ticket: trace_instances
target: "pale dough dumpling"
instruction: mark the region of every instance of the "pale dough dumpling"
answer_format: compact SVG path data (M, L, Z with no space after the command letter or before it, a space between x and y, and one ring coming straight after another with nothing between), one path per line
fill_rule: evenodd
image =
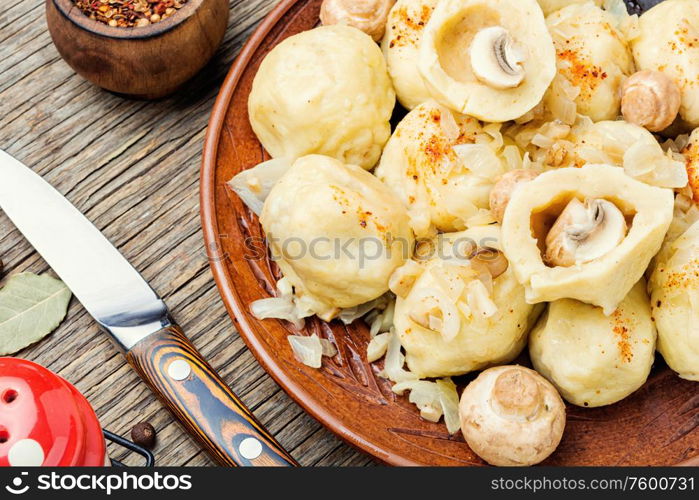
M681 378L699 382L699 276L696 272L699 268L699 222L695 222L687 231L674 241L666 242L658 257L650 280L651 302L653 314L658 330L658 349L671 369L677 372Z
M473 267L462 260L452 260L450 256L468 257L469 249L480 248L500 249L500 226L492 225L475 227L463 232L440 235L432 247L435 257L423 263L424 270L407 292L398 291L394 317L395 329L406 352L406 358L409 369L421 378L458 375L489 366L509 362L519 355L526 343L526 335L540 308L525 303L523 286L519 285L512 270L508 269L492 281L492 293L473 272ZM447 327L451 321L457 322L458 334L449 339L438 329ZM425 314L425 305L431 306L441 304L442 312ZM421 325L416 320L422 323L436 321L436 330Z
M573 4L551 14L546 21L555 45L558 71L559 77L565 78L576 90L577 95L574 99L578 112L589 117L594 121L615 119L620 113L621 96L620 91L624 78L634 72L634 64L630 49L619 31L615 28L616 20L611 14L589 2L582 4Z
M324 319L331 319L343 308L352 307L373 300L388 291L388 280L391 274L411 256L414 242L405 208L386 186L368 172L356 166L347 165L326 156L313 155L299 158L277 183L266 199L260 219L273 255L284 275L295 288L295 294L311 304L314 312Z
M696 129L691 132L687 145L682 149L682 153L685 159L685 163L689 186L691 190L691 197L695 203L699 203L699 129Z
M684 121L692 127L699 127L699 86L696 82L699 78L699 26L696 21L699 17L699 0L665 0L641 15L639 22L640 34L631 42L634 59L639 70L655 70L664 73L673 79L681 90L681 104L679 114Z
M382 41L381 45L398 99L406 109L411 110L431 97L424 83L418 67L419 46L424 29L432 14L438 0L398 0L390 12L386 27L386 33Z
M575 137L577 156L580 164L589 163L599 163L615 165L623 168L628 175L647 184L669 188L683 188L688 184L688 178L684 159L679 153L665 152L651 132L640 126L621 120L615 121L602 121L595 123Z
M632 289L612 315L606 316L600 308L569 299L554 301L531 332L529 342L530 357L536 370L553 383L566 400L578 406L595 407L611 404L621 400L640 388L646 380L653 364L656 336L656 330L652 320L648 296L645 289L645 280L641 280Z
M504 166L496 151L499 146L476 119L452 113L449 109L431 100L414 109L401 121L387 145L375 174L395 192L409 211L413 228L418 237L428 237L434 235L435 229L448 232L466 229L466 221L489 206L488 197L496 178L504 172Z
M264 59L254 80L248 103L250 122L262 145L274 158L285 158L290 161L307 154L321 154L368 169L374 167L390 134L390 119L395 103L395 96L381 51L370 37L357 29L341 25L333 25L316 28L288 38L273 49Z
M592 0L537 0L543 12L546 16L569 5L586 3ZM596 5L601 6L604 0L594 0Z
M601 307L610 315L643 275L651 260L660 248L673 216L674 194L672 190L647 185L626 175L622 169L607 165L586 165L581 168L563 168L546 172L514 191L505 211L502 240L505 253L519 280L525 286L527 300L532 303L552 301L564 298L570 298ZM560 264L546 263L544 256L559 258L548 246L554 228L558 228L561 236L567 236L563 250L584 251L585 255L576 253L571 262ZM583 222L575 216L562 229L557 223L571 207L575 213L591 214L595 218ZM600 213L587 212L596 207ZM558 238L550 243L560 243Z

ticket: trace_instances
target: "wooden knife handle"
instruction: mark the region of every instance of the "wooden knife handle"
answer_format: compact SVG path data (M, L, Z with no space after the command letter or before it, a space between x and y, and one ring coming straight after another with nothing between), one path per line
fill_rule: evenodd
M230 389L215 371L204 359L177 325L171 325L140 341L126 355L127 361L189 432L209 453L220 464L226 466L298 466L295 460L285 451Z

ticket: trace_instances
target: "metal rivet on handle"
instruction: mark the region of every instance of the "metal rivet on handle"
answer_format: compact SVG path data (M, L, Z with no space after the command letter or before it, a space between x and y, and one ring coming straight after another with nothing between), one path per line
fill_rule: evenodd
M173 379L177 381L181 381L185 379L189 376L191 372L191 368L189 364L186 360L182 359L177 359L172 361L168 367L168 375Z
M263 448L261 442L255 438L250 437L243 439L239 446L239 451L241 455L246 459L251 460L258 458L262 453Z

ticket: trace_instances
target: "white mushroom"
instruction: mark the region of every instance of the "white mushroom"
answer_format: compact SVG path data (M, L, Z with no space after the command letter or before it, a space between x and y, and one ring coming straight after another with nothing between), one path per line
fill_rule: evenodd
M532 170L526 169L515 169L505 174L500 177L490 193L489 202L491 212L493 216L498 222L502 223L504 216L505 210L515 190L525 183L532 180L539 174Z
M470 57L473 73L480 81L496 89L506 89L518 87L524 79L525 75L524 63L526 55L524 49L515 42L508 31L499 25L480 30L474 37L470 49Z
M324 0L321 7L320 18L323 25L344 24L354 27L364 32L370 36L376 41L380 41L384 36L388 15L396 0Z
M605 255L618 246L625 237L627 232L627 225L624 215L616 205L604 199L587 199L584 203L574 197L568 204L553 225L546 238L546 252L544 258L548 265L568 267L578 264L589 262Z
M533 370L519 366L501 366L486 370L467 386L462 395L459 407L462 431L465 439L472 450L491 465L502 466L523 466L536 464L547 458L557 447L562 437L565 425L565 406L560 396L550 383Z
M658 71L644 70L635 73L629 77L623 85L622 92L621 108L624 119L629 122L646 128L652 132L662 131L671 125L679 112L681 101L681 94L678 85L667 75Z

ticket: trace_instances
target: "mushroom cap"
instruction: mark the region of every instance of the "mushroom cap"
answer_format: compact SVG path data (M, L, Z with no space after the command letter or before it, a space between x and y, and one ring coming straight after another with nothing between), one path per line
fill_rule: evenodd
M589 262L600 257L613 250L622 241L628 231L625 216L618 207L608 200L600 199L586 199L583 204L578 198L573 198L560 215L549 231L545 239L546 251L543 259L548 265L569 267L579 263Z
M468 385L462 394L459 407L462 431L465 439L472 450L491 465L502 466L524 466L536 464L547 458L558 447L565 427L565 405L555 388L535 371L521 366L512 365L495 367L484 371Z
M344 24L357 28L370 36L376 41L380 41L384 35L388 15L396 0L324 0L321 7L320 15L320 19L323 25Z
M505 210L515 189L519 187L523 184L536 178L538 173L533 170L527 169L516 169L506 173L499 178L492 190L489 197L489 202L491 213L496 220L501 223L504 217Z
M640 16L638 25L639 31L631 42L633 54L637 69L661 71L671 78L680 88L681 97L680 116L690 127L699 127L699 87L696 83L696 76L699 72L699 45L693 41L699 34L696 24L692 20L699 17L699 4L694 0L666 0L657 4Z
M664 130L672 124L677 116L681 103L681 94L678 86L671 78L662 72L650 70L642 70L631 75L625 82L622 88L621 110L625 120L631 123L644 127L650 131L657 132Z

